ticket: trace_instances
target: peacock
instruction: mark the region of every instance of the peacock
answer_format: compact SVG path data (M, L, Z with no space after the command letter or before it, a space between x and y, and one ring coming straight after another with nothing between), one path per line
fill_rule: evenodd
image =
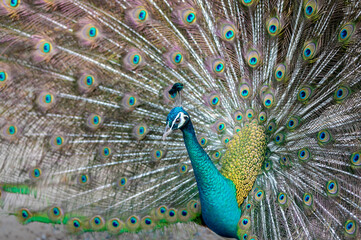
M1 0L0 8L0 204L4 217L15 216L21 225L39 222L62 227L67 233L75 235L102 232L120 239L129 233L138 234L164 231L178 223L193 223L207 227L220 236L245 240L270 239L361 239L361 61L361 2L356 0L83 0Z

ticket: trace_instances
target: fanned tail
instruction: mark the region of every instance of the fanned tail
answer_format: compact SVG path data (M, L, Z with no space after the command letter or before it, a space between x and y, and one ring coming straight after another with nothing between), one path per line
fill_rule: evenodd
M331 239L360 238L361 215L360 208L361 193L359 187L361 159L361 138L360 3L356 1L306 0L301 2L284 0L258 1L225 1L188 0L184 1L138 0L125 1L41 0L5 0L0 3L0 122L1 204L7 213L16 215L21 223L42 222L65 225L70 232L107 231L112 234L164 228L170 224L191 221L202 224L198 191L192 167L180 132L175 132L165 143L162 138L166 116L179 99L191 115L198 141L220 170L223 156L233 155L230 145L244 127L257 123L265 128L267 148L263 157L257 143L262 137L252 139L255 151L248 153L247 137L241 140L244 156L257 155L257 164L262 166L245 177L252 189L241 204L242 214L239 224L239 239Z

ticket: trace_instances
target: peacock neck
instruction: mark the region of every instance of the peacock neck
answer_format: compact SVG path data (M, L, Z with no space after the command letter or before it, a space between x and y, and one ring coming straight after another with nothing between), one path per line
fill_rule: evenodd
M200 192L208 191L206 190L213 187L209 183L215 181L219 184L226 184L225 179L220 173L211 160L207 154L198 142L193 126L191 121L189 120L188 124L182 129L184 141L190 158L196 179L198 186Z
M197 183L200 198L202 213L202 217L208 227L220 235L227 237L237 237L237 225L241 215L241 211L238 206L236 198L236 188L232 181L226 178L220 173L204 150L198 142L196 136L191 120L182 128L184 141L190 158Z

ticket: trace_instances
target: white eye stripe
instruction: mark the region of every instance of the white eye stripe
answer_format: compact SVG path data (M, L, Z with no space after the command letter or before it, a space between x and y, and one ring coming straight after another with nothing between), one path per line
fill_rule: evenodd
M172 123L171 128L172 129L174 125L175 124L176 124L177 119L180 119L180 121L181 122L177 123L178 124L178 128L182 127L185 122L185 119L189 116L186 116L183 112L179 112L178 114Z

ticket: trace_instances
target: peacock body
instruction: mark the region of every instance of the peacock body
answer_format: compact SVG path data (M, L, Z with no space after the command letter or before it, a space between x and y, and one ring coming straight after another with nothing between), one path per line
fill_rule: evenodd
M16 216L21 224L40 222L61 225L71 234L106 231L111 235L166 229L170 224L193 222L206 226L221 236L242 239L360 239L361 209L360 173L361 159L361 52L360 29L361 1L309 0L300 1L278 0L222 0L218 1L196 0L116 0L112 1L84 0L3 0L0 4L0 164L0 201L4 213Z

